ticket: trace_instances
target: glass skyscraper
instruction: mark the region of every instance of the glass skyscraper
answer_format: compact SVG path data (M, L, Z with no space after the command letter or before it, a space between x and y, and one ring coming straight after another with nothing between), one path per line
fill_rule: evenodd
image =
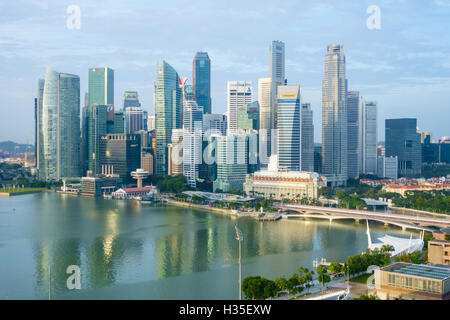
M238 129L245 130L259 130L259 105L258 100L254 102L250 103L243 107L240 107L237 111L237 125Z
M123 101L123 109L125 112L127 108L130 107L141 107L138 96L138 92L134 91L126 91L124 92Z
M196 101L199 106L203 107L203 113L211 114L211 62L207 52L197 52L194 58L193 63L193 93Z
M398 172L399 176L413 177L421 174L422 159L421 138L419 133L417 133L417 119L413 118L406 118L402 119L385 119L385 139L386 157L397 156L398 158Z
M156 164L157 170L157 175L166 175L168 166L167 147L170 142L171 144L172 129L178 129L182 128L182 95L178 75L174 68L164 61L158 61L157 66L156 97L156 118L157 140Z
M107 117L108 109L113 112L114 98L114 70L106 67L102 67L98 68L90 68L88 71L88 91L87 118L85 121L86 128L82 129L86 131L87 138L86 140L87 144L86 148L88 152L87 157L88 164L87 169L91 171L94 175L100 173L100 165L98 161L99 145L99 140L101 136L108 133ZM110 123L114 121L110 119Z
M278 110L277 118L278 126L278 167L280 171L300 171L300 117L301 113L300 90L300 86L295 85L278 86L278 100L277 98Z
M88 99L90 105L96 104L97 105L114 105L114 70L106 67L100 68L93 68L89 69Z
M40 172L40 178L44 180L58 180L64 178L75 177L79 177L81 172L80 160L80 80L78 76L64 73L58 73L48 68L46 74L42 94L42 112L39 116L39 121L40 125L39 132L40 145L38 165Z
M196 182L199 177L199 169L202 162L202 127L203 107L197 105L196 101L185 101L183 106L184 110L183 127L183 174L186 178L188 184L192 187L196 188Z

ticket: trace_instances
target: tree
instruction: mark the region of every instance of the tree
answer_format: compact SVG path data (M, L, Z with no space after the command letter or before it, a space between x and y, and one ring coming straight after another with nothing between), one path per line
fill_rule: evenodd
M393 252L395 250L394 246L388 244L384 244L383 246L382 244L381 251L382 252Z
M334 262L330 264L329 268L328 268L331 273L333 274L337 273L342 272L342 266L341 264L337 262Z
M275 295L277 290L277 287L274 282L265 278L258 276L252 276L246 277L243 281L242 286L242 290L247 298L250 299L264 300Z
M288 280L288 295L292 294L290 293L295 293L296 289L297 286L300 285L299 277L297 273L293 273L289 279Z
M277 288L278 292L280 291L284 291L288 289L288 283L287 279L283 276L281 276L279 277L274 279L274 282Z

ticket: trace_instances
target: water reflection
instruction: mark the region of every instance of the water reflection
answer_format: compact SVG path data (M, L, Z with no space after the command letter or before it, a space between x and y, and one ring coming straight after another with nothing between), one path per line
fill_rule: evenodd
M158 298L170 298L171 293L179 298L234 298L236 293L238 243L235 238L234 225L238 224L244 235L242 250L244 276L259 275L271 278L284 274L289 275L301 265L311 268L313 259L324 257L330 260L343 261L346 256L361 252L367 248L367 239L364 225L357 225L349 221L332 222L295 220L261 223L249 218L234 219L206 212L169 207L156 207L132 202L85 198L48 193L23 196L20 202L16 199L0 199L0 206L6 211L17 208L14 215L0 215L0 259L7 262L0 267L0 283L5 284L7 289L0 290L0 298L23 298L46 299L48 295L48 266L51 268L52 298L106 298L110 297L127 298L130 293L135 297ZM81 270L81 291L69 291L66 287L67 267L71 265L78 265ZM382 225L372 225L373 236L381 236L384 232ZM409 232L389 228L389 233L409 236ZM143 292L123 287L137 284ZM168 288L177 288L183 286L176 294ZM216 289L210 289L214 285L221 285Z

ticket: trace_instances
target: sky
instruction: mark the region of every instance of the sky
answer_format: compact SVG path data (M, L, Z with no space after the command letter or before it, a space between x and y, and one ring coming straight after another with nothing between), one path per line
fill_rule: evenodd
M268 76L269 47L272 40L282 40L286 47L286 77L289 84L300 84L303 102L310 102L314 113L315 141L321 142L321 89L324 70L324 58L328 44L343 44L347 65L348 90L358 90L365 100L378 101L378 139L384 141L384 119L389 118L417 118L419 129L432 132L434 140L450 134L450 0L376 0L343 1L321 0L317 1L287 0L274 1L254 0L227 1L171 0L122 1L42 0L0 0L0 141L9 140L34 143L34 102L39 78L43 78L47 67L52 67L56 71L79 75L81 82L81 105L87 90L89 68L107 66L115 70L115 106L120 109L124 90L138 91L142 106L153 115L153 83L156 77L157 60L165 60L192 84L192 59L197 51L207 51L211 59L212 113L225 113L227 104L226 89L228 79L252 81L256 101L258 78ZM80 8L80 29L69 29L66 22L71 20L71 12L67 12L70 4ZM369 29L366 22L374 14L366 11L373 4L380 9L380 29Z

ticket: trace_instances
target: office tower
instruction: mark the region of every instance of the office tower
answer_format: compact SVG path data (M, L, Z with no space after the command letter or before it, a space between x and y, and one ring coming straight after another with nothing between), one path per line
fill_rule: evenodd
M177 73L169 64L164 61L158 61L157 68L156 99L156 116L157 138L157 170L156 174L160 176L167 174L168 159L167 154L167 146L171 141L172 130L175 129L182 128L182 101L181 90L179 84L179 77Z
M122 105L123 105L123 111L127 111L125 110L129 107L141 107L138 96L138 92L134 91L125 91L124 93Z
M244 134L231 134L218 138L217 143L216 157L217 165L217 178L214 182L213 186L214 192L221 189L224 193L233 190L243 190L243 185L247 173L248 165L248 136Z
M204 114L203 117L203 131L204 133L209 132L210 134L214 133L219 134L225 136L227 132L227 118L225 114Z
M141 149L141 165L140 167L146 171L149 172L150 175L153 175L153 167L154 169L153 162L153 158L154 160L152 149L148 147L144 148L143 146Z
M94 104L99 105L114 105L114 70L106 67L102 68L93 68L89 69L88 76L89 79L88 90L89 107Z
M196 187L196 182L199 177L199 167L202 162L202 125L203 107L198 105L195 101L185 101L183 107L184 111L183 126L183 174L186 178L188 185L194 188Z
M35 151L36 167L40 170L39 166L40 160L43 156L43 147L42 142L43 144L42 130L39 129L42 128L42 118L43 96L44 87L45 79L39 79L38 84L37 96L35 99ZM39 176L41 177L41 172L39 172Z
M398 172L399 176L413 177L421 174L421 168L422 164L421 159L421 150L420 135L416 132L417 124L417 119L409 118L405 118L401 119L385 119L385 137L386 157L397 156L398 158Z
M347 94L347 163L347 167L348 177L357 179L361 170L360 163L362 164L362 159L360 135L360 96L359 91L348 91Z
M417 131L420 135L421 137L421 141L422 145L428 138L429 143L432 143L433 141L433 137L431 132L425 131L420 131L418 128Z
M140 135L134 134L105 134L99 140L99 162L101 166L101 175L118 175L126 185L134 182L134 180L131 176L131 172L139 168L140 168L141 150Z
M322 157L322 149L321 145L315 145L314 148L314 172L321 173L322 173L322 162L323 164Z
M300 142L301 140L300 149L300 171L314 172L314 134L313 117L313 113L310 103L302 103L301 109L300 122L301 122L300 129Z
M272 82L271 95L271 104L272 102L271 111L271 122L273 126L273 129L277 128L277 104L278 90L278 86L287 84L285 77L285 44L280 41L272 41L270 48L269 61L269 76Z
M259 127L260 140L261 152L265 153L261 155L262 159L268 159L272 153L271 148L271 131L274 127L274 118L272 106L273 105L272 100L271 91L272 93L272 81L270 77L268 78L258 78L258 100L260 108L260 129ZM264 162L268 163L268 161L261 161Z
M325 57L325 64L324 69L325 73L322 86L322 156L323 162L322 171L331 185L335 185L344 184L347 179L347 101L347 81L345 77L345 57L342 45L329 45L327 49L327 53Z
M212 109L211 108L211 62L207 52L197 52L194 58L193 63L193 89L194 99L199 106L203 107L203 112L210 114Z
M148 115L146 111L140 107L127 107L124 113L124 125L125 133L130 134L132 134L138 131L143 130L147 130L146 126L147 120Z
M221 135L216 133L211 133L204 136L202 144L203 155L202 162L199 169L199 179L204 180L203 187L211 192L213 191L213 183L217 178L217 163L216 158L217 144L217 140L221 138ZM205 116L209 114L205 114Z
M278 110L277 118L278 126L278 163L280 171L300 171L300 118L301 111L300 92L300 86L295 85L278 86L278 100L277 98Z
M168 175L173 176L179 175L183 175L184 168L183 163L184 158L183 151L184 144L183 140L184 136L184 129L172 129L172 143L168 145Z
M156 120L155 115L149 115L147 119L148 119L147 121L148 131L152 131L152 130L156 129Z
M186 77L181 77L179 81L180 87L182 94L182 102L186 101L190 101L194 100L195 102L194 95L193 86L188 84L187 83L188 78Z
M367 174L377 174L377 103L362 100L361 103L360 117L361 129L361 137L360 152L362 161L361 166L362 173Z
M255 102L250 103L243 107L240 107L237 111L237 128L241 130L259 130L259 104L256 100Z
M102 105L98 105L94 104L89 106L88 125L88 171L94 176L101 173L100 158L99 159L100 151L100 138L108 133L107 131L108 113L111 113L112 106Z
M89 154L88 149L88 134L89 130L88 126L89 112L89 106L88 93L86 92L84 96L84 103L81 112L81 147L80 154L81 176L85 176L88 169Z
M76 177L80 177L80 84L80 80L78 76L64 73L58 73L48 68L46 74L42 94L42 112L39 116L41 125L39 136L43 138L41 143L42 150L38 165L41 179L46 180L59 180L63 178ZM39 85L43 84L40 80Z
M244 107L248 104L252 102L252 83L244 81L228 81L227 86L227 113L228 111L227 120L228 122L227 133L230 134L238 129L237 120L237 112L239 108Z
M112 132L107 132L110 133L125 133L125 116L123 111L115 111L114 114L114 119L113 128Z
M390 157L380 156L376 159L378 159L377 168L377 176L381 178L385 178L396 179L398 178L398 158L396 157Z

